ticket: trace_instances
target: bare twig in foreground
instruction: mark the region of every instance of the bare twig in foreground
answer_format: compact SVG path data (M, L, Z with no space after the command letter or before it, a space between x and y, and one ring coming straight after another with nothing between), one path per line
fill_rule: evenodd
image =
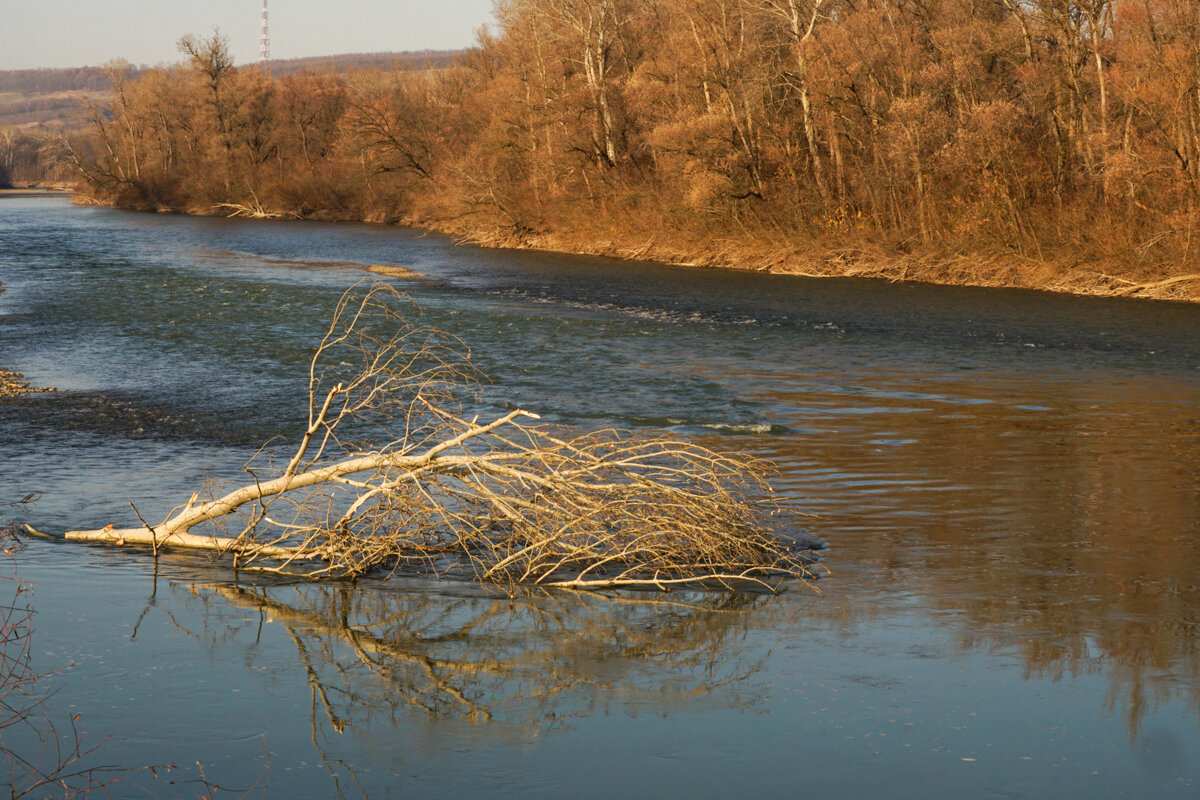
M154 772L154 767L124 768L91 764L101 745L87 746L78 725L81 714L69 716L66 726L55 722L44 706L47 694L40 682L45 676L38 673L32 665L33 608L28 600L32 585L16 576L14 568L0 568L0 653L0 771L12 799L27 797L80 797L107 792L107 787L143 768ZM22 546L18 538L16 522L0 526L0 565L10 565ZM27 495L23 500L1 506L32 502L36 495Z

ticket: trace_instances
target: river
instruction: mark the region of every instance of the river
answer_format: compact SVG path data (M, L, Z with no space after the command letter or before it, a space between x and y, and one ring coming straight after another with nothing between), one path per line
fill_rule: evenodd
M16 557L15 572L33 584L33 652L52 719L75 715L93 764L177 764L168 776L133 772L109 790L117 797L187 793L200 768L211 783L274 797L644 797L1196 797L1200 776L1200 306L702 270L584 257L456 246L444 237L382 226L199 219L76 207L61 198L6 198L0 205L0 364L59 392L0 402L0 503L40 492L37 503L0 510L46 531L135 524L129 501L146 517L161 517L207 477L230 478L270 436L294 434L303 415L304 364L336 299L374 263L407 267L421 277L385 278L412 293L428 322L462 337L489 378L481 411L521 405L558 424L671 432L694 441L771 458L780 495L827 545L819 593L797 586L780 596L538 593L501 598L470 584L411 577L310 586L234 575L203 557L34 540Z

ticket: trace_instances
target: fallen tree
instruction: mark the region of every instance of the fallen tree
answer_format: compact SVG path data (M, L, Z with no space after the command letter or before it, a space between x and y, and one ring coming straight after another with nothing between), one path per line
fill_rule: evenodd
M786 516L772 501L764 463L670 438L645 438L610 430L575 436L537 423L539 416L518 408L485 421L464 415L465 400L477 399L478 377L465 344L447 333L421 325L410 300L385 284L353 287L341 299L309 366L307 422L289 459L272 459L265 446L243 467L251 480L229 491L197 493L159 524L136 527L67 532L67 539L115 544L198 548L232 556L239 568L302 574L310 578L351 577L413 565L438 574L469 574L485 582L570 587L623 586L708 586L780 589L782 579L812 579L812 548L775 532Z

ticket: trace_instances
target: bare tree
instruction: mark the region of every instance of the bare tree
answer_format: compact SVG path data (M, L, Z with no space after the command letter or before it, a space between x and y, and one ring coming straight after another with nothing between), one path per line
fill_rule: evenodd
M222 142L228 150L231 146L229 140L235 108L227 91L229 80L236 68L228 47L228 40L216 30L209 38L198 38L190 34L183 37L177 43L178 50L186 56L191 66L202 78L217 125Z
M547 22L547 31L552 38L561 42L568 52L570 62L580 70L585 81L593 118L592 132L594 155L597 163L614 167L624 155L621 144L621 124L615 112L619 91L614 83L623 66L625 30L640 11L637 6L624 0L537 0L515 6L525 6Z
M761 9L785 23L794 59L793 74L785 77L792 85L799 101L804 138L813 178L823 198L828 202L830 194L821 155L816 124L812 107L809 73L809 49L818 22L821 18L822 6L825 0L756 0Z
M538 415L519 409L485 420L463 414L464 400L476 397L477 378L464 345L453 336L410 320L411 300L384 284L346 292L309 366L307 419L291 458L275 462L262 451L245 465L251 482L201 502L198 493L156 526L67 532L72 540L201 548L232 554L240 568L303 573L310 577L351 576L410 565L436 572L467 574L488 582L568 587L714 585L734 589L750 584L775 590L783 578L811 579L811 551L773 532L783 513L771 502L765 464L669 438L642 438L611 430L576 436L535 424Z

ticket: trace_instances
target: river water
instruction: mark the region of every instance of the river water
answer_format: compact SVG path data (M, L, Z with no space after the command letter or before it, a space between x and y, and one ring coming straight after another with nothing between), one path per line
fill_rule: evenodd
M146 518L162 516L207 477L234 477L261 441L295 432L302 417L305 361L337 297L374 263L407 267L423 277L387 278L413 294L428 322L461 336L489 377L482 412L520 405L558 424L670 432L708 445L766 456L778 465L777 490L828 546L819 594L799 586L779 597L538 594L501 599L473 585L416 578L307 586L238 577L204 558L32 540L14 569L34 586L34 654L55 720L75 715L93 764L176 764L169 776L135 772L111 789L114 796L187 796L195 778L272 797L613 796L1196 797L1200 774L1200 306L697 270L583 257L458 247L445 238L379 226L196 219L75 207L58 198L13 198L0 203L0 364L61 391L0 404L0 502L39 492L36 504L0 510L46 531L134 524L130 500Z

